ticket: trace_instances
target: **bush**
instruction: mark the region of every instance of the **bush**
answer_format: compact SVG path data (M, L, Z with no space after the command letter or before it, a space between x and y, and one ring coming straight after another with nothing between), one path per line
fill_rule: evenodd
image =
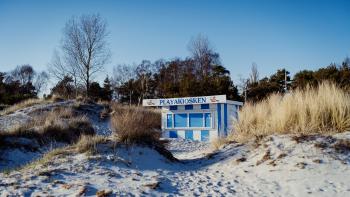
M300 134L329 133L333 133L342 132L350 128L350 96L345 92L335 85L325 81L315 88L308 87L302 90L298 89L289 94L283 96L278 94L271 95L268 99L255 104L249 103L245 104L239 114L239 121L235 123L235 130L229 138L238 141L244 141L253 137L274 134L287 134L291 133Z
M115 104L112 107L113 113L112 120L111 122L113 130L117 137L119 141L128 145L136 144L151 145L150 146L161 143L159 139L161 135L160 131L161 127L161 115L160 111L152 109L148 109L140 107L135 107L123 106Z

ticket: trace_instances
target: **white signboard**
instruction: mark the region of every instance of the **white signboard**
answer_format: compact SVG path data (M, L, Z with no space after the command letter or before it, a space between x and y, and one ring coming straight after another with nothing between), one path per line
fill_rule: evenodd
M211 96L192 97L174 98L154 99L144 99L143 102L143 106L163 106L180 105L184 105L201 104L220 103L226 103L226 95L215 95Z

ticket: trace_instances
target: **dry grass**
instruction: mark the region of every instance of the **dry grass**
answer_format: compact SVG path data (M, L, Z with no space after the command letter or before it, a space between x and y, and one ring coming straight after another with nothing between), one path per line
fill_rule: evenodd
M63 146L65 147L56 148L46 153L39 159L31 162L21 167L10 169L5 169L9 172L10 172L14 170L18 170L31 168L40 167L40 168L45 167L49 165L58 158L62 158L68 155L79 153L83 153L92 154L98 153L98 148L96 147L100 144L107 143L108 139L106 137L100 136L96 136L82 135L77 142L71 145Z
M116 104L112 104L112 112L111 123L113 131L114 132L118 142L122 143L128 146L133 145L145 145L150 147L154 149L159 153L171 161L179 161L173 157L172 153L165 148L166 141L160 141L161 131L161 111L156 109L147 108L131 106L124 106Z
M6 108L1 111L0 112L0 116L9 114L21 109L32 106L38 104L50 103L51 102L50 100L36 99L28 99L13 105Z
M226 138L217 138L211 142L211 145L213 150L217 150L221 148L221 147L229 142L230 141Z
M50 101L51 100L53 102L61 102L65 100L64 98L55 94L51 97Z
M119 141L128 145L136 144L140 144L149 145L159 144L160 133L161 125L161 113L157 110L131 106L131 107L114 104L112 107L113 113L111 124L114 131Z
M11 144L7 144L3 142L5 138L10 138L8 137L17 138L22 137L36 140L41 144L45 144L52 141L62 142L69 143L73 143L77 141L81 135L94 135L95 133L94 129L91 124L88 118L84 116L75 116L75 113L69 108L63 108L61 109L55 109L50 112L44 113L28 123L17 126L8 131L0 132L0 142L3 141L0 145L2 148L11 146Z
M83 153L96 154L98 151L97 146L100 144L105 143L107 142L107 138L102 136L98 136L82 135L79 140L74 146L77 152L79 153Z
M303 90L298 89L287 95L283 96L276 94L269 97L268 99L256 104L249 103L244 106L240 113L239 121L235 123L235 130L229 138L241 142L254 138L256 136L264 136L274 134L299 134L308 135L317 133L320 134L328 134L342 132L350 128L350 96L335 85L325 81L316 88L307 88Z
M45 154L39 159L29 163L20 168L21 169L36 168L34 167L40 166L41 168L47 166L52 163L57 156L62 156L67 155L71 153L71 149L68 145L68 147L64 147L53 149L52 151L48 152Z

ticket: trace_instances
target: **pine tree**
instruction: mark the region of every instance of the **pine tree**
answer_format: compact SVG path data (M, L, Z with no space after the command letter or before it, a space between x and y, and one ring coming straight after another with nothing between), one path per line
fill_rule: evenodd
M113 91L111 82L108 76L107 76L104 81L103 87L102 94L101 96L102 100L111 101L112 99L112 97Z

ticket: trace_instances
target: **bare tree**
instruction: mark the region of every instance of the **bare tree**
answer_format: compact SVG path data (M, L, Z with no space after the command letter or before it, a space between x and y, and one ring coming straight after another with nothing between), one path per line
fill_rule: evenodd
M241 76L239 76L239 80L238 87L241 92L241 94L242 94L244 98L244 102L246 102L247 98L248 85L249 85L250 80L246 78L244 78Z
M38 93L42 92L45 88L46 90L48 79L49 79L49 75L44 71L36 75L34 83L34 87L36 88L37 92Z
M113 71L113 75L112 79L113 81L113 85L117 86L121 86L123 84L136 76L136 70L135 66L132 65L120 64L116 66L114 66Z
M67 77L67 76L72 78L73 80L75 92L75 97L77 97L79 87L80 83L78 76L78 68L74 58L67 56L63 58L61 58L61 56L57 50L55 50L50 64L48 70L51 76L59 81L61 81Z
M21 66L17 66L10 74L10 76L8 76L8 80L13 81L18 81L22 85L27 85L31 84L35 89L37 93L39 93L43 91L46 87L49 78L48 74L44 71L39 73L36 72L31 65L27 64ZM27 89L30 86L26 86Z
M113 69L113 75L112 82L114 87L117 87L115 88L117 95L118 100L119 98L119 93L118 88L119 88L124 84L127 82L131 82L129 81L136 76L136 66L132 66L124 64L122 64L115 66ZM129 95L129 101L131 105L131 96L133 93L131 89L130 88Z
M62 50L64 54L65 61L75 67L77 71L77 75L80 81L82 81L85 87L86 91L86 95L88 96L91 81L96 73L102 70L104 65L110 60L110 51L108 47L108 43L106 41L108 34L106 27L106 22L98 15L92 14L94 15L83 15L78 18L74 17L66 23L64 31L63 41L62 46Z
M138 105L140 105L142 101L145 97L149 91L149 82L152 75L152 73L155 69L154 70L155 65L153 64L148 60L143 60L136 68L136 74L140 80L140 93L141 93L138 99Z
M251 72L249 76L249 82L252 84L257 83L259 79L259 73L257 68L257 64L256 63L252 63L251 70Z
M220 64L219 58L218 54L213 51L213 48L210 43L207 37L200 34L195 37L191 39L188 45L188 49L190 52L197 66L197 68L202 76L203 77L207 76L211 70L211 64Z
M12 80L19 81L22 85L27 84L32 82L34 78L36 73L35 72L32 66L28 64L24 64L26 65L18 66L11 72L11 74Z

